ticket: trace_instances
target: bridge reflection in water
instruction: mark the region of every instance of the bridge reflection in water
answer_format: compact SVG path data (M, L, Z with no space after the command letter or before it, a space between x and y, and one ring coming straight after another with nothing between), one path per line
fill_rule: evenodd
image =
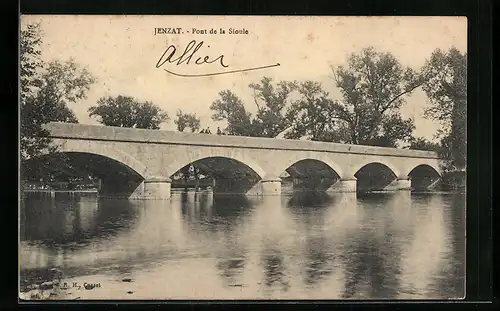
M273 298L296 299L397 299L458 298L464 295L465 230L463 194L413 194L408 191L357 195L350 193L328 194L324 192L261 197L239 196L218 196L209 191L174 191L171 200L150 201L104 200L88 197L57 198L28 197L21 209L21 274L40 269L58 267L69 281L101 282L101 288L84 292L86 299L260 299ZM120 282L125 278L133 278L133 283Z

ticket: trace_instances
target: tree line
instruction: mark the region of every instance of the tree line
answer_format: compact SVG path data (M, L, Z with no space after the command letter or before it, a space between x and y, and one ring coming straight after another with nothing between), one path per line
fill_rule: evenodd
M436 49L418 72L401 64L392 54L377 52L371 46L358 53L353 53L348 57L346 65L331 68L332 72L332 82L341 93L335 99L325 91L321 83L313 81L281 81L275 84L270 77L264 77L259 83L248 85L253 93L253 101L257 108L257 113L253 115L245 110L246 104L230 90L221 91L218 98L210 107L214 112L212 119L218 121L227 121L226 131L233 135L264 137L276 137L281 135L285 138L294 139L305 137L311 140L318 141L390 147L402 145L412 149L436 151L440 155L444 170L459 170L465 168L466 160L467 54L453 47L446 51ZM412 92L420 86L426 93L429 103L423 114L424 117L438 121L442 126L436 134L437 143L431 142L422 137L413 137L414 120L403 118L400 109Z
M218 99L211 103L212 121L223 121L227 124L223 132L230 135L295 139L303 138L318 141L390 147L406 146L407 148L436 151L440 155L445 170L459 170L465 168L466 152L467 54L453 47L446 51L436 49L418 71L403 65L390 53L379 52L370 46L358 52L350 54L345 64L331 68L332 75L331 82L340 91L338 96L331 96L320 82L312 81L274 81L269 77L263 77L259 82L248 84L253 95L251 103L244 103L240 97L231 90L220 90ZM21 31L20 58L21 162L53 148L42 125L54 121L79 123L69 105L85 98L96 78L86 69L81 67L74 60L43 63L41 56L42 35L40 24L34 24ZM103 97L88 109L88 115L104 125L151 129L159 129L162 124L170 120L170 116L157 105L149 101L141 101L130 96L121 95L114 97ZM438 143L433 143L421 137L413 137L414 119L402 117L401 108L413 91L420 87L426 93L429 103L422 116L439 122L441 126L436 136ZM174 120L177 130L196 132L202 127L197 114L178 110ZM256 111L253 115L245 108L255 104Z

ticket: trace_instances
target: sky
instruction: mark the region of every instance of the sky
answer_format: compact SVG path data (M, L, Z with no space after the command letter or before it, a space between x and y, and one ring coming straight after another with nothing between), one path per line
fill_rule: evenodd
M224 123L211 121L210 103L219 98L218 92L229 89L240 97L248 111L254 112L256 107L249 84L258 82L265 76L272 77L275 82L283 80L311 80L320 82L334 100L340 93L333 83L331 66L345 65L348 55L360 52L364 47L373 46L378 52L390 52L404 65L418 70L436 48L446 50L454 46L462 52L467 52L467 19L463 17L357 17L238 16L185 16L151 15L145 16L107 15L22 15L21 20L21 29L30 23L40 22L43 32L42 57L45 61L74 59L80 66L85 67L98 79L91 87L85 99L69 105L82 124L98 124L97 120L88 116L87 110L102 97L123 95L130 96L142 101L150 101L164 109L171 117L170 121L161 127L165 130L175 130L174 120L177 109L198 114L203 127L210 126L213 132L217 126L224 127ZM414 135L432 139L439 127L436 123L421 116L428 102L423 90L417 89L409 96L401 110L404 117L413 117L416 125ZM171 44L177 48L174 58L181 55L188 43L193 40L204 42L189 64L165 63L160 69L156 66L163 53ZM201 77L181 77L171 74L164 69L180 74L203 74L273 65L277 63L281 65L264 69ZM229 67L222 67L218 61L200 65L193 64L197 57L209 56L209 60L213 60L223 54L223 64ZM181 34L155 34L155 28L162 28L169 32L168 28L181 28ZM229 34L229 28L248 31L248 34ZM193 34L193 28L200 30L206 29L207 34ZM222 27L226 34L209 34L212 28L219 32Z

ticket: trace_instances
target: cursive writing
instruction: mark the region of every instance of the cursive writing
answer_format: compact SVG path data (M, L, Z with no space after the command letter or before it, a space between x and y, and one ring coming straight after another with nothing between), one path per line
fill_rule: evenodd
M178 65L184 64L186 65L193 64L197 65L210 64L218 62L221 67L226 68L230 67L224 61L224 55L222 54L217 57L211 59L209 55L203 57L195 55L203 46L204 42L200 41L198 44L195 39L188 43L181 55L176 55L178 49L173 45L169 45L165 50L159 59L156 64L156 68L159 68L163 66L167 63ZM277 66L281 66L278 62L277 64L233 70L201 74L180 74L164 68L165 71L171 74L182 77L197 77L218 75L255 70L263 69ZM193 63L190 62L195 59Z
M165 62L174 63L176 62L176 66L184 63L189 65L191 60L198 50L203 46L204 42L202 41L197 44L195 40L189 42L184 51L179 57L173 59L177 50L175 46L173 45L168 46L158 61L156 65L157 68L161 67ZM219 61L221 66L226 68L230 66L224 64L224 55L220 55L216 58L211 61L209 56L201 57L197 58L194 63L197 65L208 64L213 63ZM166 56L169 51L171 53Z

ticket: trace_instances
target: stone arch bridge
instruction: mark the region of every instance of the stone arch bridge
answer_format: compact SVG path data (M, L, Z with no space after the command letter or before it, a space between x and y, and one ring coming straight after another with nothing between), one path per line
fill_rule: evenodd
M436 154L432 152L402 149L294 140L201 134L64 123L54 122L45 126L61 152L65 153L103 180L102 195L123 196L132 199L163 199L170 198L172 178L181 169L193 164L214 176L215 184L214 191L260 195L281 194L283 184L287 181L293 188L321 190L335 192L349 192L379 190L399 190L424 189L434 186L440 179L440 170Z

